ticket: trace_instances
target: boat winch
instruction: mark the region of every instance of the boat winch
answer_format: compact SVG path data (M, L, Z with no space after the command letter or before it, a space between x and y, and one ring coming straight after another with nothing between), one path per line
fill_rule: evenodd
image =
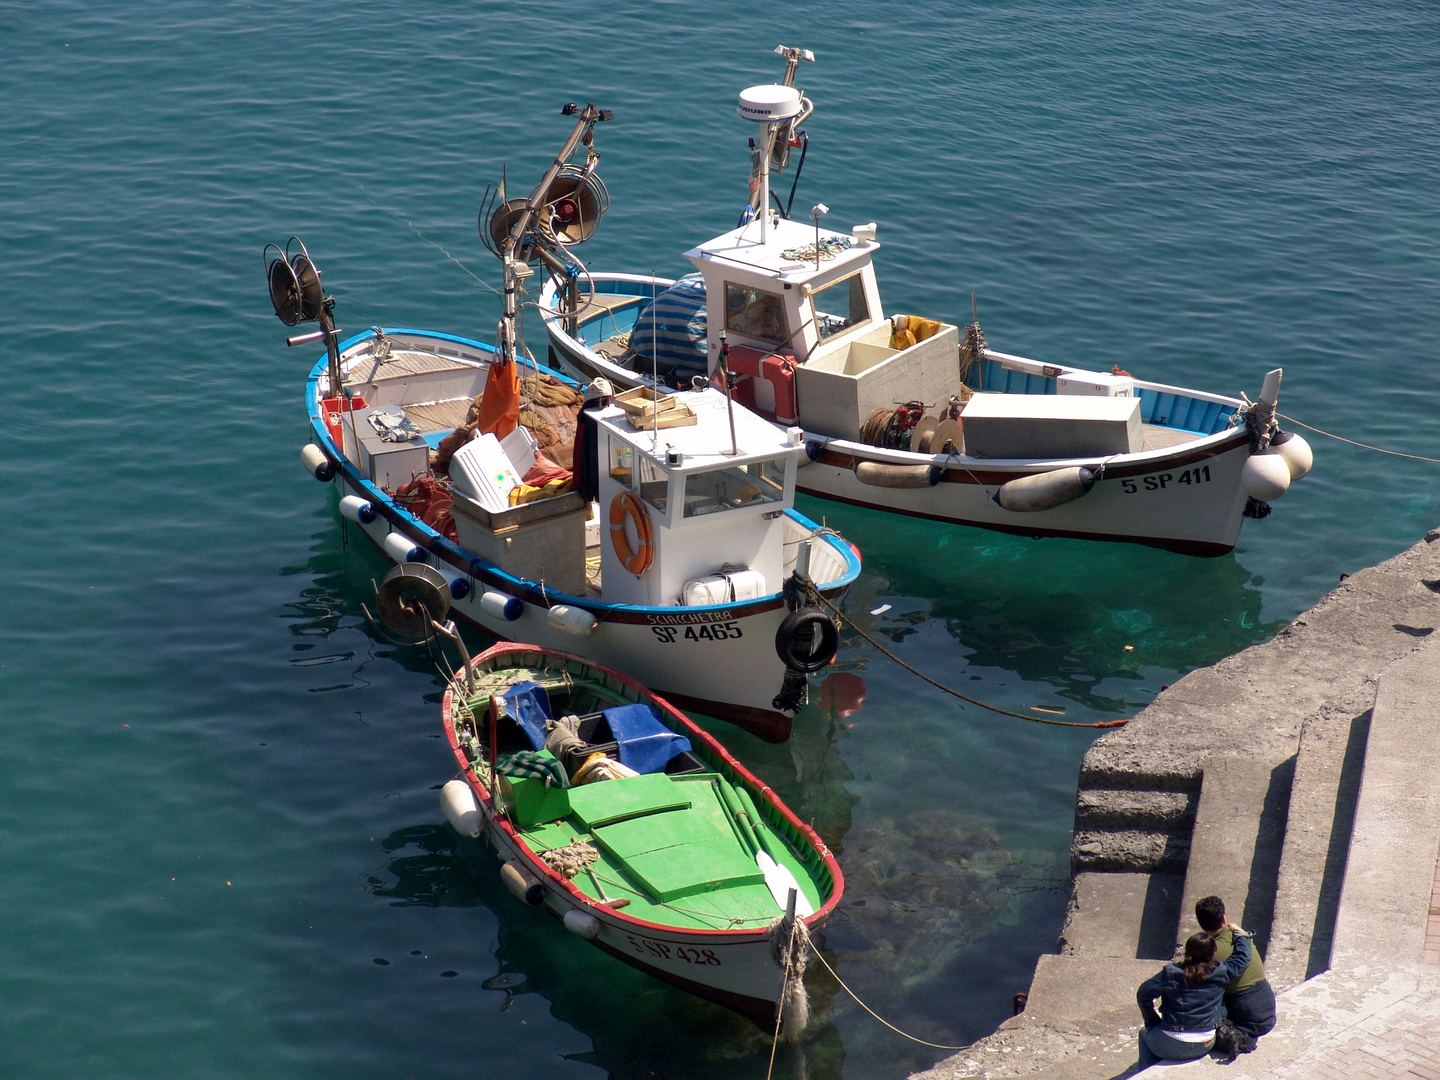
M1048 510L1081 498L1093 488L1097 478L1094 470L1077 466L1033 474L1008 481L1001 485L994 496L994 501L1004 509L1014 512L1035 512Z

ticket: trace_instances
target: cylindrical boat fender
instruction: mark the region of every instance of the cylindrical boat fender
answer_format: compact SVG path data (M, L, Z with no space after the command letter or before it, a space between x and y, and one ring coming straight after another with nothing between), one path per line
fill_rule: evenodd
M518 620L523 613L524 603L517 597L511 596L492 590L487 590L481 595L480 604L482 612L493 619L511 622Z
M438 569L448 584L450 595L453 600L459 600L468 596L471 590L471 583L469 577L446 564L442 563Z
M857 479L866 485L889 488L915 488L932 487L938 484L945 471L942 467L931 465L897 465L866 461L857 464L854 471Z
M423 561L426 556L425 550L407 537L395 532L388 533L383 542L384 550L398 563Z
M592 635L598 626L598 621L587 610L567 605L555 605L548 609L547 620L552 628L573 636L586 637Z
M824 444L818 440L806 440L804 444L805 453L803 457L799 458L797 462L797 467L801 467L810 464L819 459L823 452L824 448Z
M777 630L775 644L778 656L789 670L807 673L817 671L829 664L838 650L838 630L833 619L818 607L806 606L788 614Z
M302 448L301 457L302 464L316 479L322 482L327 482L333 479L335 472L334 465L319 446L313 443L309 443Z
M376 520L377 514L373 504L369 501L354 495L347 495L340 500L339 508L343 517L360 524L368 524Z
M1265 451L1248 457L1242 469L1241 478L1242 487L1248 496L1260 502L1272 502L1286 493L1291 481L1290 468L1285 458L1276 452Z
M1069 467L1017 478L1001 485L993 500L1004 509L1015 512L1035 512L1051 509L1082 497L1092 489L1096 481L1095 473L1086 467Z
M1302 479L1313 467L1313 452L1306 439L1293 432L1281 431L1270 440L1270 449L1284 459L1288 467L1292 481Z
M592 940L599 935L601 927L599 920L592 914L578 909L570 909L564 915L562 921L565 928L585 940Z
M501 864L500 877L508 891L527 904L538 905L543 902L545 895L544 885L534 877L511 862Z
M441 807L447 820L461 837L478 838L481 833L483 821L479 806L472 790L466 782L453 778L442 787L440 798Z

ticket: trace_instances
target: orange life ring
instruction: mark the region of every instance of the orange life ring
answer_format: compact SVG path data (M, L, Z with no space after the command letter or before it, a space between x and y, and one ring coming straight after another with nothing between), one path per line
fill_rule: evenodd
M638 498L630 491L622 491L614 497L609 508L609 525L611 541L616 555L627 570L638 577L644 573L652 563L654 555L653 537L648 517ZM637 550L632 551L625 530L625 522L628 517L632 521L637 538Z

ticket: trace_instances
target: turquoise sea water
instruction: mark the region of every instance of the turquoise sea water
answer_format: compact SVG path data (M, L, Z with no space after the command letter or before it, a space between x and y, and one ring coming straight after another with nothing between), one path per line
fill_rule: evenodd
M308 351L286 349L262 287L261 246L297 232L310 244L347 329L398 323L490 337L497 270L474 233L481 193L501 172L527 187L568 130L560 105L590 99L616 112L597 134L614 206L585 255L596 268L677 273L684 248L734 224L748 169L736 92L778 76L777 42L815 49L801 81L819 105L796 208L824 199L838 224L878 220L887 307L964 321L972 291L994 348L1253 397L1267 368L1284 366L1281 411L1353 439L1438 458L1434 346L1440 229L1440 16L1430 4L1163 3L494 4L155 3L0 5L0 316L6 399L0 618L0 1075L7 1077L764 1077L769 1043L744 1022L636 975L512 901L479 851L458 846L435 801L454 764L438 734L437 679L424 653L393 648L368 630L361 609L384 563L346 538L328 493L298 468ZM1397 552L1439 521L1437 466L1367 453L1315 436L1316 471L1244 532L1234 556L1205 561L1129 547L1023 540L803 501L862 547L866 570L846 609L912 664L977 697L1090 722L1130 715L1183 673L1266 638L1351 571ZM783 748L717 729L837 850L850 888L824 939L827 959L873 1009L930 1042L960 1043L992 1030L1061 926L1076 769L1095 733L1025 724L955 705L849 635L840 664L869 684L864 710L843 719L810 707ZM815 978L813 1028L776 1062L783 1077L895 1077L942 1056L880 1028L825 977Z

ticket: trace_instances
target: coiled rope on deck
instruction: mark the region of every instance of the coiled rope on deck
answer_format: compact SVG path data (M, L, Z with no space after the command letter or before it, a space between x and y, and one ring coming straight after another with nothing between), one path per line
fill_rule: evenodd
M842 620L872 646L905 669L940 690L963 701L995 713L1036 723L1079 728L1115 728L1129 724L1129 718L1100 722L1065 721L1023 714L992 705L968 696L941 683L908 664L893 652L884 647L812 587L809 591L812 599L828 608L836 617Z

